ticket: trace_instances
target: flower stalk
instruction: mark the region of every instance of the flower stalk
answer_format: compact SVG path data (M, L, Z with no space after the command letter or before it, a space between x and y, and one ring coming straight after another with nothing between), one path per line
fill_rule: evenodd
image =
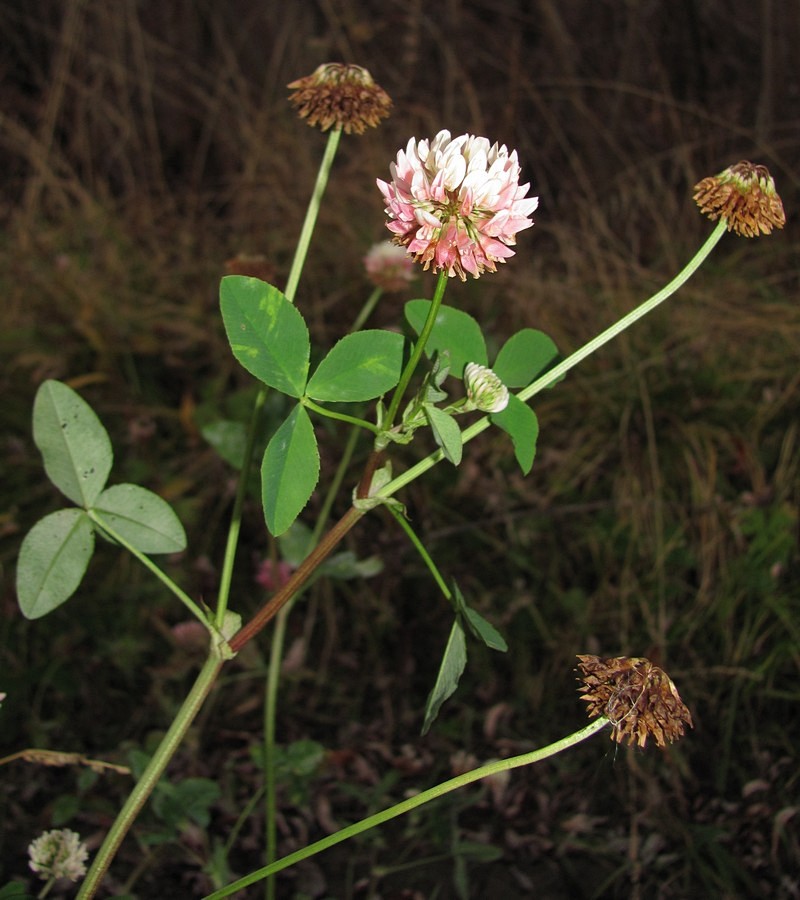
M330 132L301 230L293 261L284 292L288 300L294 302L300 275L303 269L320 208L322 199L326 189L330 173L342 133L340 128L335 128Z
M686 267L662 289L611 326L518 393L519 399L526 401L555 381L662 303L686 283L702 264L726 231L726 222L723 218ZM442 450L436 450L379 489L377 496L390 497L444 459ZM491 424L490 416L485 416L469 426L462 432L462 439L465 444L489 428Z
M215 614L215 624L218 629L222 628L226 614L232 581L236 553L240 532L243 509L247 491L247 477L253 456L258 423L268 394L268 387L261 385L254 400L247 432L241 471L236 490L221 571Z
M100 848L78 895L79 900L93 897L121 843L181 742L214 683L225 660L235 653L222 635L227 619L227 609L249 470L253 454L257 425L268 389L262 386L255 399L248 430L244 457L228 532L215 613L216 634L212 636L211 651L194 685L143 774L132 791ZM284 294L293 302L341 134L341 127L336 127L330 132L307 210ZM192 612L206 622L205 618L190 598L181 596L181 591L178 596ZM155 568L155 575L170 586L169 580ZM268 618L263 619L264 624L277 612L278 606ZM144 557L143 562L151 568L148 558ZM285 595L282 605L292 597ZM352 524L361 516L356 515Z
M277 775L275 754L278 692L288 618L299 595L295 594L277 614L270 642L270 653L267 678L265 684L263 714L264 748L263 768L265 785L264 794L266 860L273 860L276 854L277 840ZM353 455L359 433L358 429L352 429L346 447L326 495L310 540L311 549L317 545ZM265 895L268 900L274 900L276 889L275 879L269 878L266 885Z
M221 900L232 895L246 887L349 839L416 809L453 791L457 790L486 777L536 763L562 752L590 738L609 724L608 718L600 717L582 729L543 748L504 760L497 760L448 780L349 826L250 874L225 887L206 896L203 900Z
M439 275L427 318L393 395L383 426L386 431L391 428L408 385L424 352L428 340L435 325L439 309L442 303L447 284L447 275L443 270Z

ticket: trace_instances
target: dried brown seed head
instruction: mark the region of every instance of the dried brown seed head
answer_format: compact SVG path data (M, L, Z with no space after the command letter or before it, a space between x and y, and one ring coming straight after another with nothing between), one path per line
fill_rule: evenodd
M589 703L588 712L590 717L607 716L613 727L612 738L620 744L626 736L629 743L644 747L648 737L652 736L660 747L681 737L686 725L693 727L691 714L681 699L672 681L663 670L644 658L602 658L590 655L578 655L582 683L579 689L582 694L581 699Z
M291 82L288 86L294 92L290 97L290 101L310 126L317 126L324 132L331 128L339 128L348 133L362 134L368 127L376 127L382 119L388 116L392 103L388 95L380 86L376 84L367 70L359 66L336 63L328 63L320 66L310 75Z
M705 178L695 185L693 198L697 203L701 211L713 221L721 217L727 220L727 228L745 237L755 237L762 233L769 234L775 228L783 229L785 222L785 214L782 202L775 189L774 181L765 166L753 164L747 161L741 161L715 176Z

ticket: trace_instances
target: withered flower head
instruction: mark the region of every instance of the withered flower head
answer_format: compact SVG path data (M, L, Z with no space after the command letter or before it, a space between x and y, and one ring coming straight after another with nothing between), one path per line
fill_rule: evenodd
M753 164L747 161L741 161L715 176L705 178L695 185L693 198L702 212L712 220L722 217L727 220L727 228L745 237L757 237L760 233L769 234L775 228L783 229L785 222L785 214L781 199L775 189L774 181L765 166Z
M589 703L588 712L590 717L605 715L613 725L612 738L620 744L627 735L629 744L644 747L649 736L654 737L658 746L664 747L667 741L672 742L683 735L685 725L693 727L690 712L681 699L672 681L664 671L645 658L602 658L591 655L578 655L582 683L579 689L582 694L580 699Z
M332 127L340 128L348 134L352 133L361 134L369 127L377 127L381 119L388 116L392 103L388 95L373 79L367 70L359 66L336 63L327 63L318 67L313 74L291 82L287 87L295 92L288 98L310 126L319 126L323 132Z

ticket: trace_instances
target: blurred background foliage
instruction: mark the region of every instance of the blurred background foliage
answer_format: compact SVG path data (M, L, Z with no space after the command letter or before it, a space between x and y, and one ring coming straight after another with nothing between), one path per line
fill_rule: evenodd
M421 712L449 626L449 611L394 525L380 515L350 536L350 548L383 558L384 573L365 582L318 582L291 618L278 733L286 751L279 836L285 852L471 764L545 743L582 724L573 671L576 653L646 655L666 667L693 712L696 729L668 751L616 749L603 737L545 765L469 791L282 875L280 897L799 897L800 567L798 562L800 325L796 215L800 177L800 17L795 4L713 0L666 3L442 0L321 0L307 3L120 0L1 0L0 281L4 298L0 350L2 505L1 755L32 746L78 752L124 764L153 745L183 697L198 659L179 608L137 564L107 547L97 553L80 594L49 618L29 624L19 616L13 585L14 561L24 532L61 501L45 481L29 429L33 394L44 378L64 378L93 404L116 441L115 481L138 481L173 502L189 534L189 552L165 565L193 597L214 598L234 475L204 441L199 428L218 417L243 418L252 387L227 350L217 305L218 281L237 257L282 287L325 139L294 117L285 84L329 60L363 64L394 99L393 116L377 131L343 140L297 299L319 347L328 347L347 330L368 292L360 257L387 234L376 184L408 137L470 131L513 146L540 202L533 229L520 235L517 255L496 275L451 288L446 299L475 315L498 344L521 327L541 328L570 352L672 277L711 229L690 200L695 181L745 157L770 167L787 210L787 229L757 242L727 236L700 274L674 299L536 401L542 431L533 473L522 479L501 434L469 444L461 469L439 466L403 498L435 558L510 642L505 657L472 646L466 677L429 735L420 740ZM264 827L256 806L227 853L225 844L246 802L256 796L266 636L234 662L169 772L197 803L185 815L154 801L112 871L111 892L141 897L200 896L213 881L259 866ZM124 776L14 762L0 768L0 882L26 874L25 847L43 829L67 824L96 847L130 783ZM247 508L233 605L246 616L264 600L258 566L274 553L256 502ZM333 472L345 438L332 427L323 443L323 478ZM403 299L388 295L372 319L377 326L397 324ZM421 272L415 295L430 296L434 278ZM353 484L369 447L360 444L348 484Z

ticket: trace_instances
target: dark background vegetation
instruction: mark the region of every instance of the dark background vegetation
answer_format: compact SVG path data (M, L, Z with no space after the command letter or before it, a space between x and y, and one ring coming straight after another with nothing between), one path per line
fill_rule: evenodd
M694 182L745 157L770 167L787 210L786 230L754 242L728 235L689 287L535 403L542 429L532 475L520 477L503 436L483 436L468 447L460 470L441 465L403 497L436 559L510 641L506 656L473 647L463 683L428 736L419 738L422 710L449 627L449 612L395 526L378 516L351 534L350 547L383 558L384 573L363 583L318 583L291 617L278 732L281 742L316 739L328 752L320 770L282 785L279 834L285 852L473 763L546 743L582 725L573 672L576 653L646 655L666 667L693 712L695 729L667 751L616 749L604 735L547 764L514 773L508 784L470 789L282 875L279 894L286 897L799 897L800 589L797 548L800 350L796 216L800 178L800 10L795 2L554 2L339 0L295 3L194 0L4 0L0 5L0 193L2 556L1 755L40 746L126 763L130 749L152 747L184 696L198 662L171 631L184 613L150 576L111 548L101 548L78 595L46 619L26 623L15 604L14 563L23 533L61 501L45 481L29 429L32 398L43 378L65 378L93 404L115 439L115 480L140 482L174 503L189 533L189 551L168 568L193 597L214 597L234 476L202 439L198 422L244 410L250 383L228 352L215 299L226 259L262 253L282 286L325 140L288 107L286 83L333 59L365 65L395 101L391 119L362 137L344 138L298 297L318 347L330 346L348 327L367 293L360 256L386 234L376 180L410 137L471 131L514 146L541 202L533 229L520 235L517 255L498 274L450 287L447 299L472 313L499 342L521 327L542 328L568 353L664 283L689 259L711 228L690 200ZM170 768L170 778L208 777L222 786L208 827L179 827L165 844L163 820L147 811L112 869L111 891L143 898L201 896L211 884L203 872L261 782L252 754L261 739L261 692L269 638L263 636L230 669ZM127 778L14 762L1 768L0 882L26 875L26 845L45 828L67 824L96 847L130 786ZM247 508L233 606L247 616L264 600L253 574L271 549L255 502ZM258 805L230 851L231 872L241 875L260 864L263 829ZM323 478L334 470L343 435L333 428L323 444ZM402 299L389 296L372 320L380 326L397 323ZM341 513L368 448L361 445L337 510ZM412 295L430 296L433 278L423 274Z

